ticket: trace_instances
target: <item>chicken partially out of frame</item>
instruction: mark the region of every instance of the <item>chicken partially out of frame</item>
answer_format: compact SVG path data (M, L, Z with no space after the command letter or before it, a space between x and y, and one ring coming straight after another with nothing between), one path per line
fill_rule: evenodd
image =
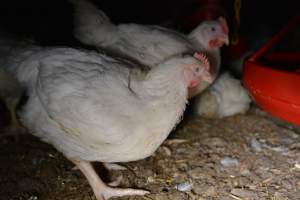
M78 167L87 179L93 190L97 200L105 200L115 196L134 195L145 195L148 191L133 189L115 188L107 186L96 173L90 162L97 161L106 163L117 162L127 162L142 159L151 155L165 139L181 118L188 100L188 89L196 87L204 82L211 82L213 78L209 72L210 68L209 62L202 53L175 55L165 60L145 73L139 67L125 60L118 59L94 52L64 48L47 48L33 46L14 50L8 58L6 67L15 74L21 85L27 89L29 98L20 113L21 120L32 134L53 145Z

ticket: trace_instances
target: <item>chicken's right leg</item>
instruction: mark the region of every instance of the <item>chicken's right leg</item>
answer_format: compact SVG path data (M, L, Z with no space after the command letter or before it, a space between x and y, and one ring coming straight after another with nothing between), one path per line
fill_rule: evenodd
M135 189L127 188L126 189L120 188L116 188L108 187L100 178L96 173L90 162L84 161L82 160L70 159L81 171L84 174L92 188L97 200L107 200L112 197L117 197L129 195L144 195L149 193L148 191Z

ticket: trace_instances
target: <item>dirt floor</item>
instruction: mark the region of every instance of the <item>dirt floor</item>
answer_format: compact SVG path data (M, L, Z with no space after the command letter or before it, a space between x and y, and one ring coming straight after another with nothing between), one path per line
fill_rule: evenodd
M123 176L120 186L125 187L143 188L148 190L152 193L143 197L133 197L113 198L120 200L185 200L189 199L194 200L295 200L300 199L300 133L288 124L276 122L266 115L254 108L245 115L239 115L223 119L210 120L197 117L187 117L156 152L152 157L136 162L122 163L128 170L106 172L99 164L95 166L107 182L113 180ZM60 153L50 146L29 135L23 135L20 142L16 144L13 138L5 137L0 138L0 200L96 200L84 176Z

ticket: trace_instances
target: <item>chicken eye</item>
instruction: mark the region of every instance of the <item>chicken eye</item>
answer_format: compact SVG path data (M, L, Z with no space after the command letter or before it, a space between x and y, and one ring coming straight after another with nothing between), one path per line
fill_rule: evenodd
M198 68L200 67L198 67L194 70L198 73L200 69Z
M212 27L211 30L212 31L214 32L216 30L215 27Z

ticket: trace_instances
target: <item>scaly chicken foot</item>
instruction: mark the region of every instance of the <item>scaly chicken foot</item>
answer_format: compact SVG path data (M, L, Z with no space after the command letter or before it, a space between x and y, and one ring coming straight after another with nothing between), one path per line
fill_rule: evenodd
M94 169L90 162L84 161L82 160L70 159L81 171L84 174L92 188L97 200L107 200L112 197L118 197L130 195L144 195L149 193L148 191L135 189L127 188L126 189L120 188L116 188L108 187L101 179L97 174Z
M117 170L115 171L121 170L119 171L123 170L127 170L127 168L121 165L114 163L103 163L103 165L106 169L110 171L111 170Z

